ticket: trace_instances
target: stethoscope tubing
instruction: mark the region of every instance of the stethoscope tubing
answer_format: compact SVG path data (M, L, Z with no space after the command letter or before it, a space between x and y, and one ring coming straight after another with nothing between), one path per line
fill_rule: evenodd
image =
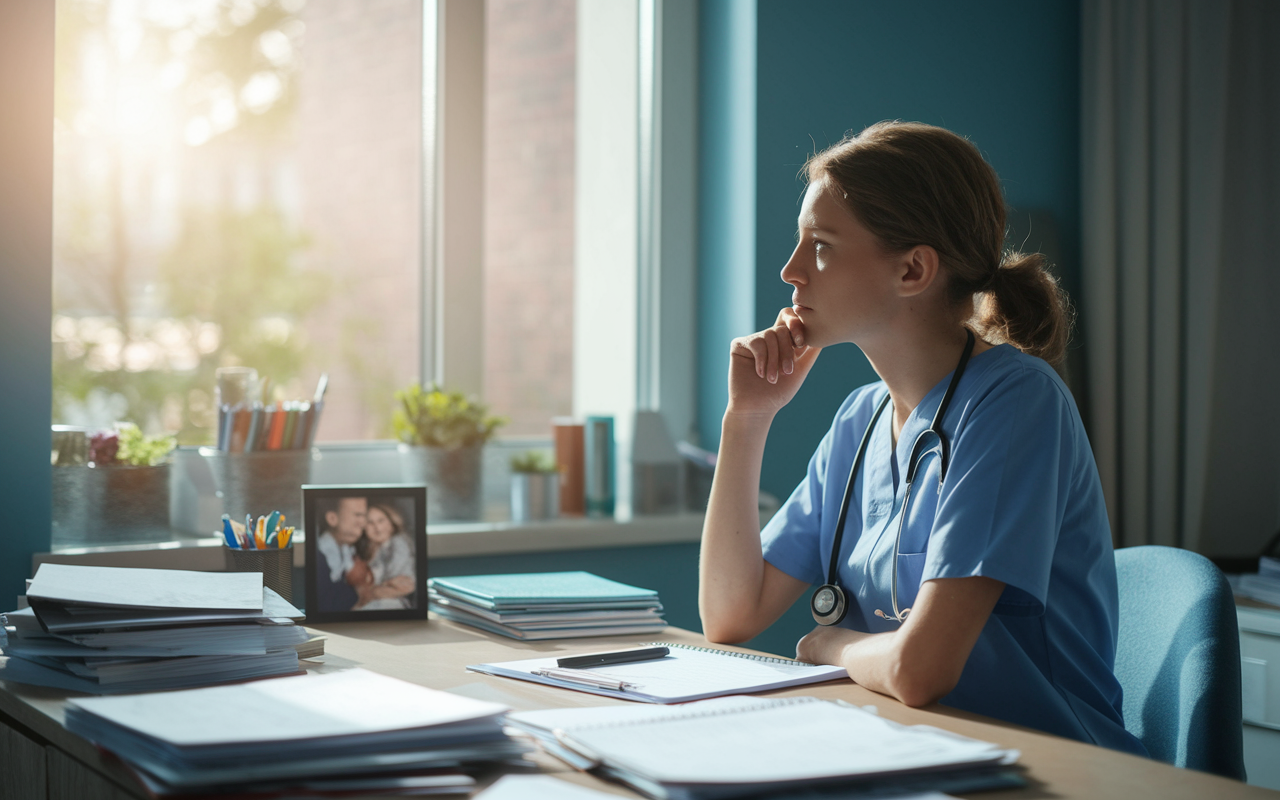
M892 617L877 609L876 616L900 623L904 622L911 608L900 610L898 599L898 559L902 536L909 511L913 485L919 465L930 449L926 446L930 435L937 437L940 460L939 492L949 464L950 444L942 429L942 422L972 353L975 343L973 332L966 328L966 344L950 381L929 428L919 434L913 445L905 479L903 504L895 541L891 564L891 599ZM838 570L841 546L848 510L854 491L856 477L877 421L891 400L887 392L876 408L860 442L851 468L836 525L828 573L828 581L818 592L828 588L843 599L843 592L838 583ZM819 624L829 625L838 623L845 613L836 618L820 616L815 607L814 615ZM842 603L843 608L847 609L847 603Z

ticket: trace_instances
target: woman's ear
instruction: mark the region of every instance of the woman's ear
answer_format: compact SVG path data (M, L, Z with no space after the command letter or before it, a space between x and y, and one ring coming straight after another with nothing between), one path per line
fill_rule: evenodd
M901 255L901 268L899 288L899 295L905 297L916 296L927 290L938 279L939 267L939 259L937 251L929 245L918 245Z

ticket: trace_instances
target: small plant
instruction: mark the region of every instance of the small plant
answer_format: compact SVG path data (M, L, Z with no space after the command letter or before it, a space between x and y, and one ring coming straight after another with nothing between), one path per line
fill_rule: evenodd
M155 466L163 462L176 445L175 437L166 435L146 436L137 425L129 423L118 424L116 431L99 432L91 437L89 445L89 461L96 466Z
M433 383L428 389L416 383L394 394L400 404L393 416L393 426L398 439L409 445L454 448L484 443L492 437L500 426L508 422L507 418L490 414L488 406L474 398L469 398L460 392L446 392Z
M558 468L553 455L547 451L530 450L510 457L510 468L513 473L557 473Z

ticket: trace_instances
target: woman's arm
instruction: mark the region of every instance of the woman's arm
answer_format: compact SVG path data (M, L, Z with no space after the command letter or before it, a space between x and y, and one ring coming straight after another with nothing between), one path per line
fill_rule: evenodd
M932 579L922 585L910 614L898 630L884 633L868 634L837 627L818 627L799 641L796 656L803 661L843 666L854 681L875 691L892 696L910 706L922 706L936 701L950 692L958 682L966 662L1005 586L1003 582L983 577Z
M774 416L794 396L820 351L803 346L803 327L791 309L782 310L774 327L732 342L729 378L729 404L723 420L719 453L703 531L700 564L699 607L705 634L713 642L738 642L751 638L774 622L807 588L807 584L780 571L762 559L758 502L760 471L766 438Z

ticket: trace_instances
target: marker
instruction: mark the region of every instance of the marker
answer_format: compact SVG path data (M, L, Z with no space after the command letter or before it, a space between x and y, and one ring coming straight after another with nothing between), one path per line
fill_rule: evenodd
M240 544L234 532L229 515L225 514L222 515L223 529L223 534L228 547L235 549L239 549Z
M557 666L561 668L581 668L647 661L660 659L669 655L669 649L665 647L653 647L621 651L590 654L557 659Z
M567 669L541 668L530 671L532 674L564 682L622 692L638 687L634 684L628 683L620 679L580 670Z

